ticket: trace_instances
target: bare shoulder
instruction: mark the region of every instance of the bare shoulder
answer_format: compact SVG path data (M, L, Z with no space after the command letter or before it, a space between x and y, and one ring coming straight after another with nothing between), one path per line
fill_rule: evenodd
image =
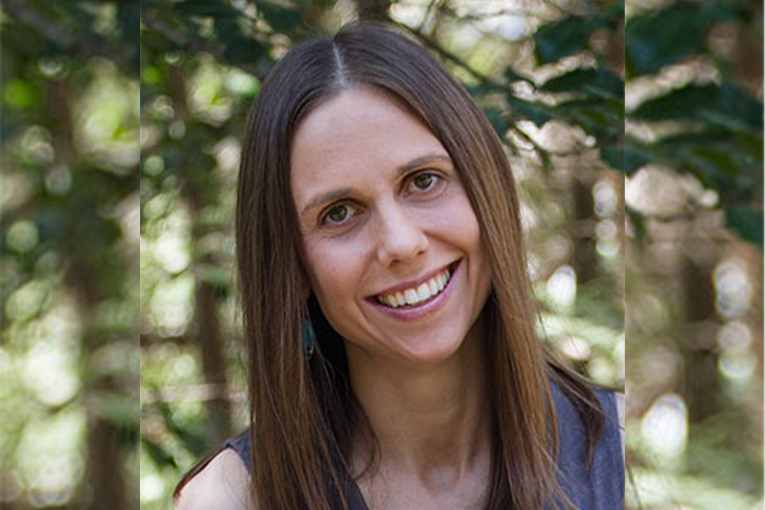
M175 502L175 510L252 510L257 508L251 502L249 483L250 479L249 474L238 455L232 450L226 449L214 457L205 468L195 476L184 486Z

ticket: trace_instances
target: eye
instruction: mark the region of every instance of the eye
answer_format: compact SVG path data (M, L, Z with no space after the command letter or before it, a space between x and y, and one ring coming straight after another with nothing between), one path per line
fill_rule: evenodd
M343 205L338 205L331 208L321 217L321 223L330 225L331 226L339 226L347 222L356 212L356 208L349 204L341 204Z
M425 192L432 189L440 182L441 178L440 176L432 172L420 172L411 178L408 192Z

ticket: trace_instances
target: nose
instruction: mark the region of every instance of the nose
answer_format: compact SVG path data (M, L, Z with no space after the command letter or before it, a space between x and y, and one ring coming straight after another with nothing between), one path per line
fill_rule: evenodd
M428 245L428 239L426 235L413 212L403 210L398 206L390 206L379 212L379 216L376 227L378 240L377 247L377 258L384 267L390 267L416 259L420 255L426 252Z

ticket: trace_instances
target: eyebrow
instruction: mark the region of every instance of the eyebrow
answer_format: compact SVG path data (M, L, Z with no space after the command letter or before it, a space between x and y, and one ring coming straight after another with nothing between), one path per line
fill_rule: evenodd
M447 163L452 166L452 160L448 155L441 153L434 153L417 157L397 167L395 171L396 179L400 178L404 174L428 163L432 163L438 161ZM311 210L326 203L329 203L352 194L354 188L344 187L320 194L314 197L305 205L300 214L301 217Z

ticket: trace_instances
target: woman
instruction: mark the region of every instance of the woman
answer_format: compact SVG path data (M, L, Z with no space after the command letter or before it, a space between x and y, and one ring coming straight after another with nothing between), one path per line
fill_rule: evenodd
M615 395L593 385L554 361L535 334L515 185L500 139L464 89L424 50L403 37L376 26L352 24L333 37L311 40L287 54L266 79L250 114L241 163L236 224L239 269L246 333L250 346L251 429L187 475L177 491L177 508L344 509L509 509L572 508L600 510L622 508L624 475Z

